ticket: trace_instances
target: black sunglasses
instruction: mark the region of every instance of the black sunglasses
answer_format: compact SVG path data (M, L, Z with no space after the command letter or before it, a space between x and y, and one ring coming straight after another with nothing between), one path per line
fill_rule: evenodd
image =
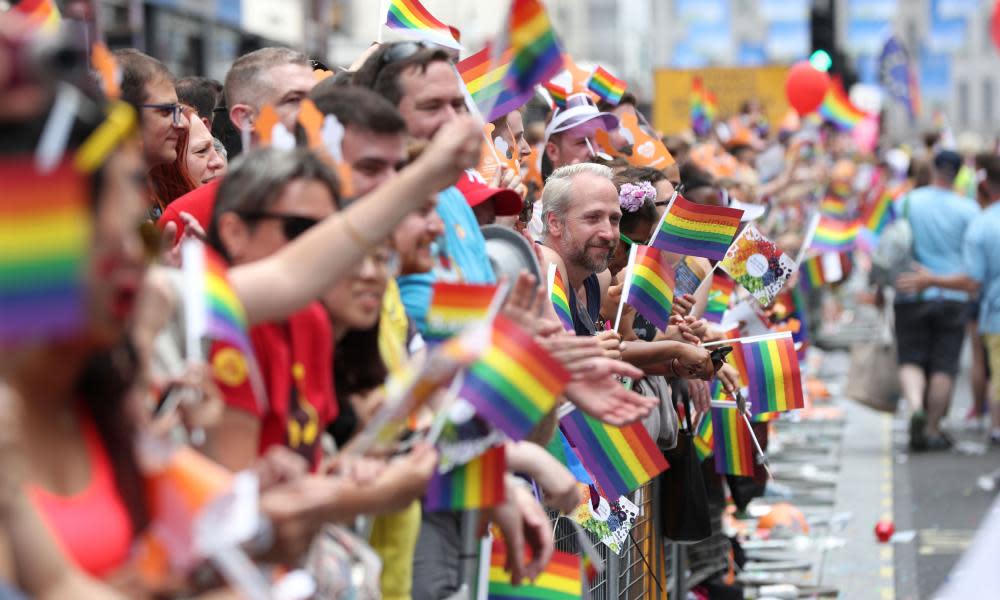
M680 193L679 189L675 188L669 200L655 201L653 206L667 206L673 202Z
M281 222L283 232L287 240L291 241L318 223L317 219L297 215L293 215L265 212L243 212L245 213L237 213L245 220L254 222L267 219L275 219Z

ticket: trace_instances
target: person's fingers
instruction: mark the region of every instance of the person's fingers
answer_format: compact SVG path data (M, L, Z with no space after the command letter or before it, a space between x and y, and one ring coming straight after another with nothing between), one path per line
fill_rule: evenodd
M185 211L182 211L178 214L185 225L184 237L196 237L204 242L207 238L207 234L199 221L191 214Z
M161 239L160 254L162 255L173 249L177 241L177 232L178 230L176 222L170 221L163 228Z

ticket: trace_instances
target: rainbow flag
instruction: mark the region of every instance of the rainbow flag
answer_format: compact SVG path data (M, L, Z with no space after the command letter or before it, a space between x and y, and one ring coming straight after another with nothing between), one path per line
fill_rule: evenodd
M749 397L752 414L772 413L804 408L804 400L799 362L791 332L786 332L776 335L768 335L766 339L752 340L744 340L741 344L741 349L746 366L748 378Z
M556 550L546 568L533 582L523 581L516 586L511 583L511 574L505 570L507 559L507 549L504 540L494 538L490 560L488 588L488 600L577 600L581 598L583 591L580 556L572 553ZM531 547L525 546L525 563L531 560Z
M589 555L583 554L581 564L584 576L589 584L593 585L596 581L599 575L599 572L593 561Z
M844 252L853 250L856 244L860 223L856 220L847 220L839 219L823 214L820 218L810 247L823 252Z
M530 100L533 95L533 90L520 93L506 86L504 82L513 56L513 50L509 48L493 61L492 46L487 47L459 62L456 66L473 100L487 121L492 121L518 108Z
M743 213L741 209L695 204L678 195L663 217L651 244L655 248L684 255L699 256L714 260L722 260L737 233Z
M720 403L713 403L711 411L711 417L713 432L713 452L715 456L715 465L718 473L725 473L740 476L752 476L754 472L753 445L747 426L734 403L730 406L720 406Z
M617 105L620 101L627 87L627 82L616 78L610 73L602 67L598 66L593 73L587 83L587 88L596 94L602 99L612 105Z
M574 410L560 419L561 427L567 438L579 452L582 461L608 498L616 498L629 493L670 467L641 422L622 427L608 425L578 410Z
M800 267L799 283L806 290L821 288L827 282L825 278L822 262L822 255L815 256L805 260Z
M552 438L546 446L547 451L570 471L579 482L588 485L593 485L593 479L583 466L581 461L576 451L570 444L561 430L556 429Z
M885 190L878 198L868 209L862 218L862 222L865 228L876 234L880 234L884 227L895 219L894 200L892 194Z
M850 257L848 253L826 253L805 259L800 268L800 287L806 290L815 289L829 283L836 283L844 279L849 273L851 269Z
M856 107L849 98L843 87L841 80L835 77L818 111L824 119L831 122L841 130L850 130L869 115Z
M250 356L254 356L248 333L248 323L244 306L233 290L228 279L228 267L223 258L205 245L204 271L205 277L204 289L206 294L208 310L206 336L212 339L232 344Z
M424 509L429 512L469 510L496 506L504 501L504 475L506 470L505 447L501 445L490 449L464 465L457 465L447 473L436 472L429 482L423 504Z
M54 0L23 0L11 9L12 13L19 14L27 19L30 29L35 30L43 31L47 33L55 33L61 25L61 16L58 8Z
M693 445L699 461L703 461L713 454L714 440L711 413L705 413L702 417L696 429L693 439Z
M673 290L675 282L674 269L668 263L666 253L654 247L638 245L634 262L631 266L630 276L626 286L626 302L635 309L661 331L666 330L673 302Z
M709 291L707 305L703 316L707 321L718 324L722 322L723 315L729 306L732 295L735 289L735 282L723 273L718 272L714 272L711 287Z
M512 50L510 65L503 79L503 87L517 94L532 94L536 84L548 81L563 69L564 59L553 29L544 8L539 0L513 0L507 21L508 26L503 36L503 48ZM494 111L490 111L490 116L486 120L493 120Z
M477 285L456 283L436 282L432 288L431 301L426 314L426 329L422 336L430 343L439 342L450 337L463 329L488 317L490 307L497 290L497 285Z
M710 113L711 109L708 105L708 98L703 81L699 76L692 79L692 88L690 98L690 107L691 125L692 129L697 136L705 136L710 130L713 118Z
M567 289L557 266L554 263L550 265L549 285L550 299L557 315L566 330L571 331L575 330L572 314L569 303L569 297Z
M41 337L66 337L79 331L86 323L84 291L91 243L92 217L90 178L75 170L71 161L65 161L45 175L37 171L33 155L0 161L0 178L4 188L0 196L0 324L0 346Z
M391 29L407 33L436 44L456 49L462 49L458 41L457 30L443 23L436 18L417 0L389 0L388 9L386 15L385 25Z
M819 209L822 214L833 216L839 218L845 218L848 212L847 201L844 197L828 194L820 202Z
M551 82L544 82L542 85L548 92L555 106L551 108L565 108L569 93L566 88L555 84Z
M468 368L459 396L472 404L480 415L516 441L523 439L550 410L570 379L570 375L563 366L514 323L500 315L494 321L490 344L481 357Z

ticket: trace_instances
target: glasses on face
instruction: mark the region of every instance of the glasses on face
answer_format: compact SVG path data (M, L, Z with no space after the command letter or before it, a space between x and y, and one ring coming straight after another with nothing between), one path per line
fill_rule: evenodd
M177 126L182 125L183 105L176 103L155 103L153 104L143 104L142 107L155 110L163 116L172 116L172 125Z
M679 191L676 187L668 200L658 201L654 201L654 206L667 206L671 204L675 200L679 194Z
M267 212L238 213L245 220L254 222L269 219L277 220L281 222L283 233L288 241L293 240L319 222L317 219L301 216Z

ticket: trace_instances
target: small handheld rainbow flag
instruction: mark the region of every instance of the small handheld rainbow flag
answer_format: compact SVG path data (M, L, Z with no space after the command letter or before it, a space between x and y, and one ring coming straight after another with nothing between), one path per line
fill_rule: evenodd
M722 322L723 315L729 306L736 283L724 274L716 271L713 275L711 287L709 291L707 305L703 316L707 321L718 324Z
M520 107L531 99L533 91L518 93L513 89L505 87L504 80L513 56L513 51L509 48L494 60L491 46L487 44L485 48L461 61L456 66L473 100L487 121L495 120Z
M580 556L567 552L556 550L544 571L532 582L525 581L516 586L512 584L510 573L506 571L507 551L505 541L494 538L490 560L488 592L488 600L579 600L583 592L581 572ZM524 552L526 562L531 560L532 553L528 545Z
M552 262L549 266L548 279L548 287L550 294L550 299L557 315L566 330L571 331L575 330L572 313L570 308L568 291L556 264Z
M385 25L391 29L408 33L414 36L436 44L457 49L462 49L458 42L455 29L443 23L436 18L417 0L389 0L388 9L386 15Z
M547 90L555 106L551 108L565 108L569 93L566 88L555 84L550 81L541 84L544 89Z
M695 451L700 462L704 460L713 454L714 441L711 412L702 415L702 417L694 433L693 442Z
M638 245L634 262L631 266L629 279L626 285L626 303L633 307L662 332L667 328L673 302L673 290L675 282L674 270L667 261L666 253L654 247Z
M589 416L579 410L574 410L560 419L560 425L569 440L579 452L583 463L609 498L617 498L633 491L669 467L668 463L640 421L624 427L611 426Z
M687 255L698 256L714 260L720 260L724 257L738 230L743 211L739 209L706 205L695 204L678 195L665 213L650 245L661 250Z
M588 89L596 94L602 99L612 105L617 105L620 101L627 87L627 82L616 78L610 73L599 65L594 71L587 83Z
M229 343L252 355L252 348L249 337L247 316L243 304L233 291L227 275L228 268L224 260L209 247L205 245L205 290L208 302L208 317L206 335L212 339Z
M846 218L848 212L847 201L844 197L827 194L820 202L819 209L822 214L828 215L839 218Z
M58 29L61 23L61 16L57 6L54 0L23 0L19 3L15 4L11 10L13 13L20 14L28 19L29 29L41 31L48 33L55 33Z
M564 367L517 325L501 315L494 320L490 345L479 359L470 366L466 373L459 395L475 407L479 415L496 426L515 441L523 439L550 410L570 379L570 375Z
M730 406L713 402L711 410L711 417L713 433L713 452L715 456L715 465L718 473L725 473L740 476L752 476L754 472L753 445L747 426L737 408L735 402Z
M791 333L787 331L776 335L772 334L756 339L744 339L741 343L741 350L746 364L751 412L755 414L782 412L795 409L804 408L804 400L799 363Z
M690 99L690 107L691 125L692 129L697 136L702 136L707 135L711 128L714 117L715 107L710 105L710 98L703 81L699 76L692 79L692 87ZM711 98L714 102L714 95Z
M556 429L552 438L546 446L547 451L569 470L579 482L588 485L593 485L593 479L583 466L581 461L576 451L569 443L564 434L561 430Z
M510 65L503 79L503 87L510 90L515 94L532 94L536 84L548 81L561 71L564 65L563 55L548 17L543 6L539 0L513 0L507 22L507 28L502 32L500 46L505 50L509 49L513 52Z
M825 253L805 259L800 268L800 287L806 290L815 289L829 283L836 283L844 279L851 269L849 253Z
M840 79L835 76L818 111L824 119L831 122L842 130L851 130L868 115L853 104L844 89Z
M878 198L868 209L862 218L862 222L865 228L876 234L880 234L883 228L895 219L895 212L892 194L885 190Z
M827 281L824 274L821 254L805 260L801 265L799 278L800 286L807 290L817 289L823 286Z
M0 329L0 347L34 338L69 336L79 331L85 324L84 290L91 235L90 179L74 169L72 161L64 161L51 172L43 174L36 169L34 158L27 156L0 161L0 181L4 182L4 190L0 197Z
M422 336L430 343L439 342L450 337L470 325L487 318L493 300L497 292L497 285L479 285L443 282L436 282L432 288L431 301L426 314L426 329Z
M466 510L492 507L504 502L504 474L506 470L505 447L501 445L489 450L466 464L456 466L447 473L436 472L429 482L423 505L424 509L429 512Z
M823 252L846 252L854 249L857 239L859 227L859 222L855 220L845 220L834 218L824 214L820 218L810 247Z

